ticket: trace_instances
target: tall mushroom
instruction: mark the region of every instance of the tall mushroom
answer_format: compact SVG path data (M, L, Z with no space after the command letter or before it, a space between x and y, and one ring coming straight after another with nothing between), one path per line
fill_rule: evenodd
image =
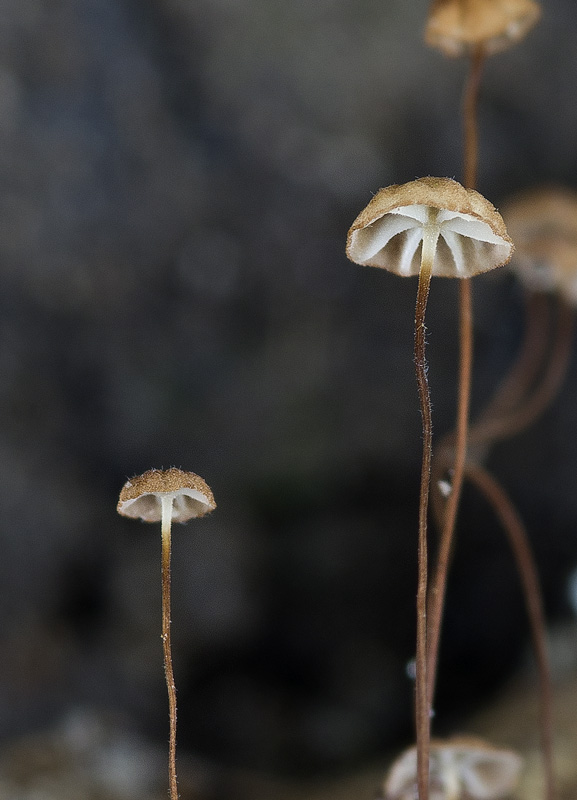
M467 278L503 265L511 258L513 246L500 215L491 203L474 190L467 189L452 179L427 177L404 184L381 189L356 219L349 231L347 241L347 257L357 264L380 267L404 276L419 275L415 319L415 362L423 425L423 447L419 511L416 668L416 729L417 737L419 798L425 800L428 796L428 752L430 736L430 694L427 681L427 519L432 447L432 421L425 352L425 312L432 276Z
M216 508L211 490L202 478L193 473L172 468L168 470L151 470L126 482L121 491L117 507L118 514L148 522L161 522L162 548L161 578L162 582L162 635L165 673L169 700L170 733L169 754L169 780L171 800L178 800L176 768L176 721L177 717L176 692L173 673L170 632L171 614L171 602L170 598L171 582L170 562L171 558L171 526L173 521L183 523L194 517L202 517Z

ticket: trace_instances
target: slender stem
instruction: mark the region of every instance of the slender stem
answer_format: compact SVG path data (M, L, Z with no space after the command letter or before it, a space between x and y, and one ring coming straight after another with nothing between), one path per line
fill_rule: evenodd
M519 406L506 415L488 418L475 425L471 431L470 444L480 444L487 445L493 441L515 435L533 423L550 404L557 394L565 376L571 356L575 318L575 310L565 303L561 301L555 338L545 371L534 393Z
M549 297L543 292L525 293L526 321L523 342L514 364L469 430L469 451L477 461L484 460L491 443L497 439L519 431L519 425L528 425L552 397L556 390L556 384L562 377L558 359L568 357L567 343L570 336L564 325L558 326L552 352L557 352L557 358L552 361L547 354L549 345L550 309ZM447 500L438 486L454 463L456 435L453 431L443 437L435 449L432 467L432 510L438 529L442 532ZM548 364L542 379L531 400L530 391L544 363ZM560 347L560 342L566 344Z
M460 357L455 452L451 490L445 510L434 582L429 601L430 620L427 633L428 641L427 666L429 712L432 705L436 678L440 636L448 571L462 487L467 451L468 429L473 353L473 324L472 295L470 279L460 279L459 316ZM483 46L479 45L474 50L471 57L469 74L465 88L463 108L464 144L464 185L468 188L475 188L477 177L478 151L478 135L477 112L479 89L485 54Z
M176 690L174 679L172 662L170 629L171 621L171 600L170 596L171 588L171 529L173 498L172 494L163 494L162 499L162 566L161 570L162 586L162 637L164 657L164 664L169 703L170 740L169 745L169 774L170 800L178 800L178 794L176 770L176 733L177 715Z
M482 466L467 464L466 476L482 493L489 502L500 521L508 537L517 564L529 618L539 677L541 706L541 732L547 800L553 800L555 793L553 741L553 698L543 603L537 571L524 525L511 501L499 483Z
M429 600L429 624L427 634L428 651L427 656L428 699L430 708L433 703L441 628L448 572L467 455L468 422L470 401L473 352L472 309L471 279L461 279L460 284L460 355L458 400L454 470L451 489L446 506L434 580Z
M464 187L469 188L475 188L477 181L478 153L478 136L477 111L480 82L485 56L483 45L478 45L472 52L470 64L470 69L465 89L463 104L464 138Z
M422 419L423 443L419 509L418 554L417 622L415 711L417 747L417 771L419 800L428 800L429 783L430 719L427 689L427 521L432 449L432 417L429 386L427 377L425 312L428 298L439 229L437 221L438 210L430 208L428 221L424 228L420 270L415 315L415 332L414 353L416 374Z
M525 330L522 345L513 366L499 385L487 405L478 418L478 422L503 415L513 410L526 396L534 382L546 356L548 341L548 332L550 320L550 308L547 295L542 292L525 292Z

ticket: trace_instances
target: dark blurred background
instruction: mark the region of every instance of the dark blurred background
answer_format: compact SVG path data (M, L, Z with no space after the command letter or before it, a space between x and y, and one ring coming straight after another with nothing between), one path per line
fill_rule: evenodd
M148 741L164 746L168 726L160 644L160 533L156 526L122 520L114 509L125 478L153 467L179 466L202 474L214 491L219 508L212 516L173 531L173 646L180 705L179 748L215 762L290 776L319 775L360 765L410 738L412 686L405 668L413 654L417 508L421 431L412 360L412 326L416 282L348 263L343 253L346 230L377 188L428 174L461 177L460 108L465 63L448 61L421 42L428 3L384 0L2 0L0 7L0 544L0 735L4 742L51 727L79 709L121 714ZM480 190L499 206L510 192L545 181L577 186L577 51L574 46L577 12L573 0L549 0L540 24L523 44L487 62L481 93ZM444 636L437 724L441 733L457 726L519 666L529 637L518 583L501 531L478 498L466 490ZM560 399L531 431L497 448L489 463L517 501L535 544L551 620L567 616L566 580L577 561L576 371L572 368ZM523 297L513 278L505 273L476 279L476 360L473 408L480 409L514 357L523 329ZM428 316L430 374L436 434L452 428L455 398L457 285L441 280L432 287Z

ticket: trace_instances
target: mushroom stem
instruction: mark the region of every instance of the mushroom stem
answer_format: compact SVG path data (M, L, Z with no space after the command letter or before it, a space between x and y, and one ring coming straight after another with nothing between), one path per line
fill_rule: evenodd
M555 398L565 377L572 351L573 337L575 322L575 310L564 301L560 301L559 312L553 345L549 354L545 370L532 394L506 414L486 416L471 428L470 445L488 445L495 441L515 435L533 423Z
M172 662L170 629L171 621L171 529L173 502L174 497L170 492L161 496L162 510L161 524L162 536L162 565L161 569L162 587L162 637L164 657L164 664L169 703L170 738L169 745L169 776L170 800L178 800L178 794L176 770L176 729L177 715L176 690L174 679Z
M432 419L430 394L427 376L425 312L428 298L435 254L440 228L437 209L429 208L427 222L424 227L415 317L415 331L414 356L422 419L423 445L419 509L418 550L417 625L416 658L416 699L415 706L417 753L417 771L419 800L428 800L429 778L430 723L427 682L427 522L432 450Z
M506 533L515 558L522 585L527 611L529 618L540 684L541 716L541 732L547 800L553 800L555 793L555 783L553 741L553 697L543 604L538 575L525 528L514 506L504 490L488 471L479 465L467 464L466 476L481 492L494 510Z
M432 706L436 677L440 635L450 558L462 488L467 452L473 352L473 330L472 290L470 279L463 277L460 281L459 306L459 329L460 355L455 448L451 489L442 520L442 531L434 581L429 601L429 614L427 668L429 714ZM464 184L466 188L474 188L477 178L478 152L478 134L477 113L479 89L485 54L483 44L478 44L471 54L470 69L465 88L463 107L464 151Z
M433 585L429 599L429 614L427 666L428 694L429 710L433 705L441 627L448 574L457 516L461 494L467 456L468 421L469 413L473 351L472 312L472 296L470 279L460 279L460 351L459 384L455 450L451 488L443 517L442 531Z
M473 50L470 61L470 69L465 89L463 104L464 144L464 178L463 185L467 188L475 188L477 181L478 153L478 132L477 111L479 90L482 71L485 59L485 50L483 44L479 44Z
M472 427L471 434L477 425L489 419L509 413L526 397L542 366L547 351L550 321L550 307L547 296L544 292L526 291L525 296L525 328L522 344L513 366L498 386L493 396Z

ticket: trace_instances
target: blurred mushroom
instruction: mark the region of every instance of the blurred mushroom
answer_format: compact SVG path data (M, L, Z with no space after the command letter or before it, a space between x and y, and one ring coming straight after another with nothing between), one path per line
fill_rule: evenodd
M516 253L511 265L520 281L531 291L558 292L570 304L577 305L577 193L567 188L557 187L546 187L527 191L512 199L503 210L510 233L516 244Z
M541 13L540 6L533 0L433 0L429 13L425 31L425 40L429 45L437 48L450 57L457 57L469 54L480 46L488 56L505 50L523 38L539 19Z
M432 740L430 752L430 800L498 800L510 796L517 784L523 760L513 751L497 748L480 739L469 737L454 737L447 740ZM416 796L416 747L410 747L396 760L390 769L383 784L384 800L413 800Z

